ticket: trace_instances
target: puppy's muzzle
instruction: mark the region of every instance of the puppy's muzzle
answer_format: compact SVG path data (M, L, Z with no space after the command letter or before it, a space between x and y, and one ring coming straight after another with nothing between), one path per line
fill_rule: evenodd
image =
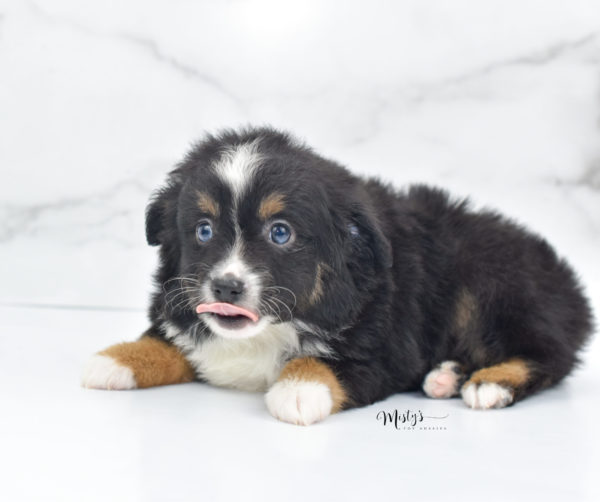
M212 280L211 289L217 301L235 304L242 298L244 292L245 286L244 282L231 276L225 276Z

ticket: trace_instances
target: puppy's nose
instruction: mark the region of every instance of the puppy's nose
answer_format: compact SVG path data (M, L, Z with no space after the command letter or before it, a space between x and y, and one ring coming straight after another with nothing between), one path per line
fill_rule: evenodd
M234 303L239 300L244 290L244 285L243 281L230 277L225 276L220 278L214 279L212 282L212 291L218 301L230 303Z

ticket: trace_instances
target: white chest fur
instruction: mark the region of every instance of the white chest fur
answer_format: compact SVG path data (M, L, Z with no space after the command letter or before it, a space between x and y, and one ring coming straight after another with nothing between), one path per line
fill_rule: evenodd
M289 323L272 325L256 336L237 340L214 336L197 344L187 332L181 332L170 325L166 326L168 338L181 349L188 360L193 366L198 376L215 385L253 391L266 391L276 380L286 359L299 352L299 340L295 328Z

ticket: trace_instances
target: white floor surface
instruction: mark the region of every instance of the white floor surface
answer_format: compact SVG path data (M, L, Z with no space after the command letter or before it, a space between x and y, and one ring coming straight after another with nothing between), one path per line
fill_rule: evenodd
M114 392L82 389L77 383L81 365L92 352L119 339L129 339L145 325L144 313L16 308L1 308L0 365L2 369L0 427L0 500L103 501L151 501L204 500L209 501L404 500L571 501L600 499L598 421L600 414L598 344L586 356L588 363L559 387L502 410L471 411L459 399L431 400L417 393L398 395L366 408L342 412L317 425L302 427L277 422L267 411L261 395L216 388L197 383L143 390ZM385 424L376 418L380 410L446 418L423 418L413 429L407 424Z

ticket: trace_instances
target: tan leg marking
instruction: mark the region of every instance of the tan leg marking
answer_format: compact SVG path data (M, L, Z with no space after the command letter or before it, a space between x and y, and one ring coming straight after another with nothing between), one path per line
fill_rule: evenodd
M474 321L477 315L477 303L475 297L467 289L463 289L459 294L455 310L455 328L458 333L464 332Z
M484 366L486 359L486 355L481 338L481 332L478 328L479 324L479 306L476 298L467 288L463 288L459 292L455 302L452 329L453 334L456 339L456 350L458 354L468 354L473 363L477 366Z
M503 363L476 371L471 376L467 383L473 383L477 384L484 383L495 383L507 385L516 388L526 383L530 373L527 365L522 359L514 358Z
M177 348L159 339L143 335L138 341L113 345L98 354L113 358L119 365L127 367L132 370L138 388L142 388L179 383L189 382L193 380L195 376L194 371L189 363Z
M475 371L461 389L462 398L468 406L475 409L503 408L514 402L516 390L528 381L530 372L526 362L518 358L514 358L502 363Z
M312 357L306 357L304 358L296 358L289 362L283 369L277 381L289 380L293 380L322 383L328 387L330 391L333 404L331 413L339 411L347 400L347 395L341 384L331 369L325 364Z

